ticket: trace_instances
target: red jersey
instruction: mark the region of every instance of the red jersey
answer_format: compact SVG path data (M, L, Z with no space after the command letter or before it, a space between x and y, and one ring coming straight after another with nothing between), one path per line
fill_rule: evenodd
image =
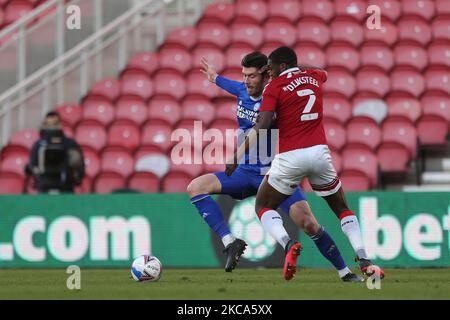
M323 100L322 87L327 78L326 72L319 69L306 69L292 68L285 71L271 81L266 87L263 93L263 100L259 111L274 111L276 114L276 121L279 132L279 152L281 153L297 149L309 147L322 144L327 144L323 123Z

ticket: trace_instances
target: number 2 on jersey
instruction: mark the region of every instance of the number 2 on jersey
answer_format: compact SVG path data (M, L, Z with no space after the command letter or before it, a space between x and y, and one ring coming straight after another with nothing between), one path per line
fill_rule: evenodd
M316 100L316 97L311 89L305 89L301 90L297 90L297 95L300 97L310 96L307 103L305 109L304 109L300 119L302 121L308 121L318 119L318 113L310 113Z

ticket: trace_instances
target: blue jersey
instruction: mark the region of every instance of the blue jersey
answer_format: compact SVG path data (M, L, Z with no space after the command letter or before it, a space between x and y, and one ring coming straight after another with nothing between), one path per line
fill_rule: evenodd
M241 134L238 140L241 144L244 140L245 134L254 126L262 100L262 96L257 99L252 98L247 92L245 84L242 82L234 81L217 75L216 82L217 85L231 94L237 97L237 118L238 124ZM255 148L245 155L244 163L239 165L244 168L258 173L264 175L270 167L272 157L274 153L272 149L273 144L270 140L270 132L268 132L267 138L265 145L260 147L260 149Z

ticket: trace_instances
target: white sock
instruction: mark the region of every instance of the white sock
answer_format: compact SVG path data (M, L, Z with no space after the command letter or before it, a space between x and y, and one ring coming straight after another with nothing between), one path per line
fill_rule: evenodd
M363 243L362 236L359 224L357 217L353 214L348 215L341 219L341 228L344 234L346 235L358 257L361 258L367 259L367 254L366 256L365 248Z
M224 247L226 247L230 244L236 240L236 239L232 234L228 234L226 235L221 238L223 243Z
M347 267L343 268L345 269L339 270L338 271L339 277L341 278L345 276L346 274L351 273L351 270Z
M285 229L283 225L283 221L281 217L276 210L269 210L264 212L260 218L260 220L265 231L266 231L285 249L286 246L290 239L290 238Z

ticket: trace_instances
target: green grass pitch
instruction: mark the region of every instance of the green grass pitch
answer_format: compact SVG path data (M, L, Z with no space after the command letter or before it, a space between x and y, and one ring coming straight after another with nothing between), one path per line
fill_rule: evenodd
M68 276L64 269L42 270L0 270L0 300L7 299L165 299L170 300L221 299L288 299L292 300L305 299L450 299L450 268L443 269L386 269L386 277L381 284L381 289L368 289L365 283L344 283L339 280L335 271L330 269L301 269L293 280L288 282L282 279L282 269L237 269L232 273L226 273L221 269L165 269L159 282L137 283L132 280L128 269L81 269L81 290L68 290L66 286Z

